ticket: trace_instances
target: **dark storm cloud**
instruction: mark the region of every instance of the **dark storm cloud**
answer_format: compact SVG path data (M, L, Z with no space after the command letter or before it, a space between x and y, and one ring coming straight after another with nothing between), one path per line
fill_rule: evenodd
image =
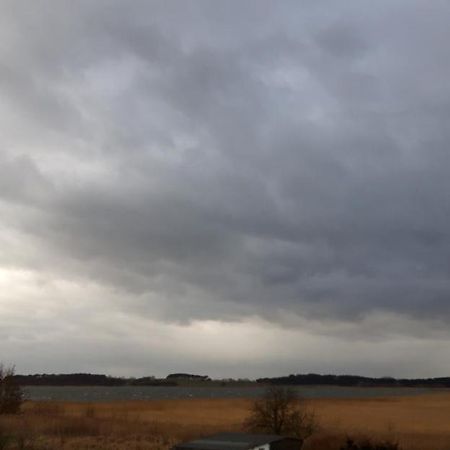
M448 319L450 290L449 173L450 114L448 5L438 1L425 8L421 2L349 2L341 8L329 2L136 2L40 2L35 3L3 2L0 86L5 103L0 116L8 125L3 134L1 197L8 224L36 241L47 270L96 281L131 294L122 308L171 320L211 319L226 320L258 315L285 323L286 314L330 320L362 319L378 311L416 318Z

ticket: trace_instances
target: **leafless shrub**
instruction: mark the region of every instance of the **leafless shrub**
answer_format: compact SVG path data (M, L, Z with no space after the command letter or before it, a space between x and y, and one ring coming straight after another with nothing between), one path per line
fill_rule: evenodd
M301 440L302 444L306 439L312 435L317 428L317 424L314 414L306 408L303 400L299 398L295 390L289 388L272 386L268 388L263 397L255 401L252 407L250 415L244 423L245 428L255 432L263 432L276 434L293 436Z
M5 367L0 363L0 414L15 414L19 413L23 400L23 393L20 387L14 378L14 367Z

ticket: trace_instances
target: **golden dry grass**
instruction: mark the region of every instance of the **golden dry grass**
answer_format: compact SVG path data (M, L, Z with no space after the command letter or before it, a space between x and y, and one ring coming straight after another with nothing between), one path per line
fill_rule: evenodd
M88 403L26 402L22 415L0 418L0 430L7 434L15 433L22 436L22 448L37 449L90 449L107 450L130 449L140 450L151 449L166 449L179 441L223 430L239 430L253 400L245 399L191 399L187 400L164 400L103 403ZM405 450L450 450L450 392L436 392L436 393L412 397L399 397L368 399L317 399L308 401L307 406L314 410L321 429L305 445L305 450L337 450L346 434L370 436L375 439L396 439ZM19 448L16 441L9 448Z
M396 397L373 399L318 400L311 402L324 431L328 433L337 433L360 434L375 437L379 439L390 438L398 441L404 449L419 450L450 450L450 392L437 392L433 394L410 397Z

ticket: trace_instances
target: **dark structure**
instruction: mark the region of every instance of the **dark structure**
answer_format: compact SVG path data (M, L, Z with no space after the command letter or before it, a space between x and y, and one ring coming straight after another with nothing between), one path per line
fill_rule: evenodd
M176 445L173 450L300 450L302 441L298 439L294 438L277 435L238 433L221 433Z

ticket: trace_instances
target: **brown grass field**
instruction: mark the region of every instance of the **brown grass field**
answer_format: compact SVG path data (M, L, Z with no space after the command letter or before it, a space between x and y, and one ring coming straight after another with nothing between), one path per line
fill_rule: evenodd
M107 450L130 449L138 450L151 449L167 449L177 442L215 432L229 430L240 430L253 400L243 399L190 399L186 400L165 400L100 403L27 402L20 416L4 416L0 418L0 449L26 449L30 450L77 449ZM305 444L304 450L338 450L346 434L376 439L392 439L398 441L404 450L450 450L450 391L438 391L434 393L411 397L398 397L367 399L315 399L307 402L307 407L314 411L320 428ZM5 444L11 434L15 436L9 443Z

